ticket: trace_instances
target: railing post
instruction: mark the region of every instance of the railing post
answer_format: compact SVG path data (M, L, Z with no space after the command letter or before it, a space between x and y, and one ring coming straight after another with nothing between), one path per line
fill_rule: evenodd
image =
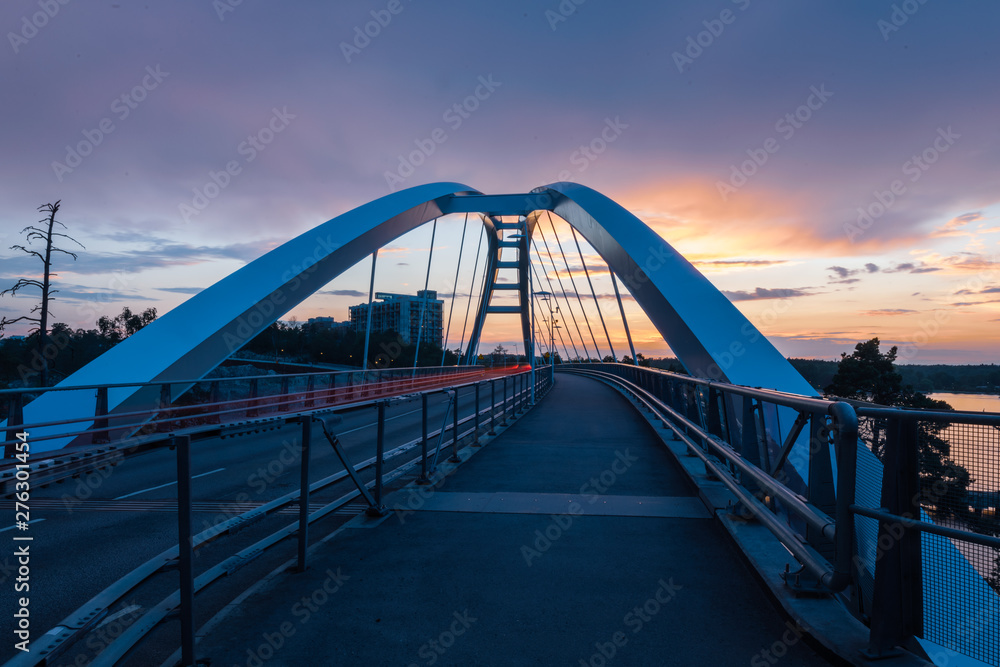
M501 414L501 426L507 426L507 398L508 394L507 389L507 377L505 374L503 377L503 393L502 400L503 402Z
M491 393L490 423L490 428L488 435L492 436L496 434L495 425L496 410L495 406L496 402L496 383L495 379L490 379Z
M13 444L5 446L4 458L13 458L16 452L15 443L17 440L17 433L23 430L24 419L23 414L23 392L18 392L13 394L9 400L9 408L7 422L8 426L15 426L15 428L8 428L5 439Z
M421 396L422 428L421 449L422 453L421 460L421 474L416 483L422 485L430 484L427 468L428 450L428 396L425 391Z
M479 440L478 436L480 421L480 390L481 382L475 382L474 413L473 446L479 446Z
M221 423L222 419L222 415L217 413L224 408L218 405L221 401L221 381L214 381L210 383L209 398L209 403L213 405L208 417L208 422L215 424Z
M462 461L458 454L459 440L459 390L457 387L453 389L454 395L453 426L453 450L452 455L449 460L456 463Z
M194 590L192 528L192 500L190 454L190 435L180 435L173 439L176 450L178 493L178 555L179 575L181 643L181 664L186 667L196 665L193 605Z
M315 404L314 398L315 384L315 375L310 374L307 378L306 397L303 407L306 408L312 408Z
M377 427L376 456L375 484L374 491L375 508L370 508L370 513L379 516L384 515L385 511L382 501L383 489L384 453L385 409L386 401L382 400L377 403L377 412L378 416Z
M280 396L277 402L277 411L280 412L288 411L290 407L290 403L287 401L290 391L290 380L287 376L282 378L280 389Z
M309 498L310 491L309 472L312 421L312 417L308 415L301 417L302 430L301 437L300 482L299 527L298 538L298 572L304 572L307 568Z
M170 384L162 384L160 388L159 407L159 411L156 416L157 420L165 416L163 413L170 409L171 401L171 389ZM170 430L168 422L162 422L156 425L156 432L167 432Z
M108 410L108 389L106 386L97 388L95 414L94 431L91 437L91 444L106 444L110 442L110 434L108 430L109 422L107 418Z
M920 531L908 528L906 520L891 523L880 521L879 525L870 636L868 654L872 657L882 657L894 654L897 646L905 646L914 637L923 637L923 593ZM891 417L888 424L883 466L886 473L883 477L881 504L889 513L909 519L920 520L920 492L918 459L919 433L916 418Z
M259 395L259 383L257 378L250 379L247 416L249 418L256 417L259 413L256 400Z

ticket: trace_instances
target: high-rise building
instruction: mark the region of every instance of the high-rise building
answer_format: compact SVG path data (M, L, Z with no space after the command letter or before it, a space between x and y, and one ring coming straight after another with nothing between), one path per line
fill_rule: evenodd
M443 300L437 299L436 290L419 290L416 295L412 295L377 292L372 303L372 313L371 332L397 331L401 336L403 344L415 344L419 334L421 342L441 347L443 340ZM350 319L355 331L363 335L366 330L367 322L368 303L364 303L350 307ZM420 326L420 315L422 308L424 313L422 330Z

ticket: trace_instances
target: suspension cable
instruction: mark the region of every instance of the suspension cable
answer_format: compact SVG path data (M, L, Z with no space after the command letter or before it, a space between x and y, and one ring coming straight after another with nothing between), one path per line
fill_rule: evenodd
M573 238L578 251L587 281L590 288L601 323L605 333L613 361L617 363L617 359L603 315L598 299L595 292L578 238L574 227L570 226Z
M614 272L609 267L609 271L614 289L615 295L618 303L628 342L632 355L633 365L639 366L638 365L636 354L622 301Z
M589 360L590 355L586 345L574 313L572 309L568 294L561 279L558 267L557 267L543 231L541 225L538 225L539 232L547 252L558 282L571 317L576 328L583 348Z
M478 260L481 252L483 240L486 228L484 223L481 227L481 232L477 249L476 255L473 266L472 283L470 286L469 297L467 304L467 308L463 324L462 335L460 341L460 348L464 348L469 314L475 290L476 274L476 269L478 265ZM483 284L485 284L485 268L484 271L484 277ZM465 350L465 356L468 356L468 350Z
M601 361L601 355L587 315L584 308L583 303L576 285L574 278L564 251L561 245L552 217L551 212L547 212L553 234L555 239L555 243L559 249L572 285L587 327L593 342L598 363Z
M368 370L368 356L370 340L372 318L374 287L378 249L376 248L372 254L372 261L369 296L367 310L367 318L363 359L363 364L362 369Z
M455 301L457 293L458 281L464 248L464 241L466 234L468 219L468 213L466 213L460 243L460 250L457 263L455 278L453 284L453 290L449 310L446 333L442 347L442 354L440 366L444 366L445 357L447 352L447 348L450 335L450 328Z
M548 283L550 292L553 294L553 298L557 298L556 292L548 275L547 270L542 260L542 256L533 240L532 243L536 254L539 258L539 262L542 266L543 272ZM576 346L570 330L567 327L567 334L571 342L574 352L575 357L579 359L579 352ZM563 297L569 310L569 303L564 289L560 280L559 282ZM556 273L557 280L559 280L558 270L553 261L553 267ZM541 233L541 227L538 225L539 232ZM551 262L551 253L548 254ZM575 318L573 318L574 324L576 323ZM578 332L580 328L577 326ZM581 344L583 342L581 336ZM543 234L543 241L545 240Z
M437 222L437 217L433 222L428 261L423 296L421 303L420 316L418 327L418 334L415 348L414 365L411 377L415 377L418 364L420 344L422 336L423 324L427 301L427 292L432 261Z
M556 309L554 312L550 307L550 318L555 318L555 313L560 312L556 294L551 282L546 273L545 277L549 287L551 298L556 305ZM557 327L554 321L553 326L558 335L560 343L562 346L568 364L572 358L569 353L569 349L566 345L561 333L562 327ZM570 339L575 355L579 357L569 329L567 329L567 334ZM535 272L536 280L538 280L538 273L533 263L532 266L532 271ZM541 257L539 254L539 261L542 265L543 271L546 269L541 261ZM538 254L537 247L532 241L532 244L535 248L536 254Z

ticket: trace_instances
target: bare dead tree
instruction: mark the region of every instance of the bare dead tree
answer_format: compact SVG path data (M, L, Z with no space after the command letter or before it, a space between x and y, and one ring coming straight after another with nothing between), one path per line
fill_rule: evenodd
M53 245L58 236L67 239L84 248L80 242L66 234L55 231L56 226L66 229L65 225L55 219L60 207L60 200L56 202L40 206L38 210L46 214L39 222L44 228L32 225L22 229L27 244L31 245L33 241L41 241L45 243L44 253L22 245L12 245L11 250L18 250L38 258L43 263L43 275L42 280L21 277L13 287L0 292L0 296L8 294L12 295L25 288L38 288L41 293L41 302L32 309L29 314L10 319L5 317L0 320L0 332L8 325L23 321L36 323L37 327L29 332L38 332L38 341L37 352L41 359L41 369L39 375L39 386L46 386L48 379L48 358L46 348L48 335L49 305L53 296L58 290L52 289L51 279L57 275L52 272L52 255L56 252L65 254L77 259L77 254Z

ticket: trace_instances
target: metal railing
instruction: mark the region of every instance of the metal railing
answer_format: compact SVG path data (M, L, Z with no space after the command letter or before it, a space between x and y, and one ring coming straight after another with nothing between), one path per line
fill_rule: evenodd
M86 602L31 646L32 650L5 663L5 667L49 664L107 617L111 607L156 574L176 570L180 572L179 589L151 608L102 650L92 664L112 665L127 655L151 631L163 621L177 614L180 621L181 647L178 657L183 665L197 665L194 632L194 598L197 593L262 554L264 550L291 536L297 536L297 570L305 570L308 564L309 525L359 497L364 497L370 514L382 516L390 511L384 505L384 486L420 465L419 483L428 483L441 473L437 469L438 455L450 446L452 463L460 461L459 446L464 440L477 447L484 432L495 436L498 428L533 405L533 400L551 389L553 378L551 366L535 370L522 368L512 373L421 390L422 424L420 436L385 452L385 408L392 398L380 397L336 408L318 407L282 418L285 422L301 424L300 489L216 524L192 536L192 501L190 463L192 437L211 431L211 426L196 427L182 434L159 434L157 441L176 447L178 495L178 544L147 561ZM300 508L297 521L243 549L196 575L193 566L194 551L292 503ZM350 460L327 421L337 410L375 405L378 417L374 457L355 465ZM342 463L344 471L310 482L310 453L318 436L313 424L317 423ZM356 489L311 512L310 494L350 477ZM440 429L432 430L428 421L428 397L439 393L449 397L445 420ZM420 454L387 472L384 464L420 447ZM363 483L358 473L374 467L374 479ZM462 397L473 399L467 414L462 414Z
M18 431L60 427L50 434L37 434L35 443L58 439L73 439L73 445L103 445L129 438L141 430L145 434L171 432L207 424L224 424L286 414L314 408L356 402L378 397L411 393L453 382L459 377L469 379L488 372L480 366L449 366L412 369L327 371L281 375L263 375L152 382L0 390L0 418L8 421L4 428L4 451L9 456ZM88 392L92 394L93 408L84 415L25 424L24 407L41 395L54 392ZM115 408L109 411L109 396L118 392L130 395ZM493 372L509 372L513 369L499 369Z
M786 573L785 582L799 593L841 592L840 599L870 627L868 654L872 657L888 657L900 646L914 648L913 637L923 638L986 662L1000 661L1000 519L1000 415L900 409L793 395L694 378L654 369L616 364L575 364L558 370L585 373L620 386L656 415L739 500L740 507L770 529L802 566L800 573ZM975 471L972 484L962 478L967 468ZM871 465L877 455L883 466ZM890 471L876 480L876 471Z

